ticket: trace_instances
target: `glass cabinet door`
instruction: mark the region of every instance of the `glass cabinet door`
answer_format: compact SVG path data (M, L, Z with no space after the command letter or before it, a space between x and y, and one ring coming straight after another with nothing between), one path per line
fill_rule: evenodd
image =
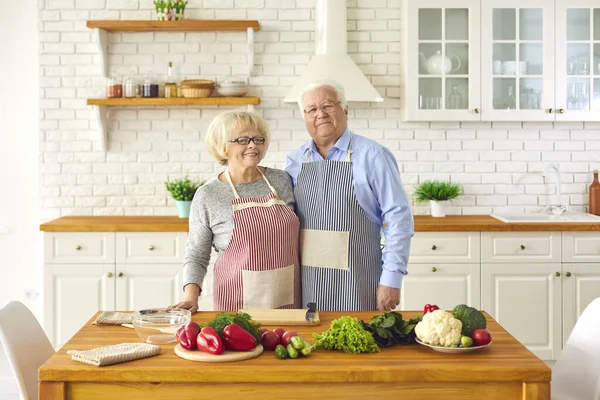
M556 29L557 45L557 55L556 59L557 69L557 121L600 121L600 0L558 0L557 5L557 25Z
M480 0L458 0L449 2L445 0L406 1L406 22L407 26L406 39L406 107L407 119L415 121L459 121L480 120L479 109L480 94L479 90L480 80L480 68L478 58L479 49L480 15Z
M482 13L482 101L483 105L482 120L489 121L554 121L554 53L553 49L554 41L554 4L546 0L492 0L484 2Z

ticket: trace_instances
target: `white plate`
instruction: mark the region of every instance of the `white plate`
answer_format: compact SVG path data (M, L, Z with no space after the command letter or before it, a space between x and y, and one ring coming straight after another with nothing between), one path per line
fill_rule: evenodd
M480 346L463 348L464 347L458 347L454 348L450 347L436 346L427 344L421 341L417 338L415 338L416 342L422 345L430 348L436 351L444 353L466 353L471 352L487 347L493 343L491 342L485 345Z

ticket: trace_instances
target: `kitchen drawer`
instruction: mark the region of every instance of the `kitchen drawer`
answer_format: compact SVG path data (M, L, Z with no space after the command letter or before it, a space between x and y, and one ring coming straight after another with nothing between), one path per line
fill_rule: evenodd
M562 232L563 244L562 250L563 254L563 262L600 262L600 232Z
M68 232L63 233L44 233L44 255L45 263L51 264L108 263L113 263L115 260L115 234L111 232Z
M481 238L481 262L498 263L529 262L561 262L561 232L483 232Z
M140 232L118 232L116 238L116 255L117 263L179 263L183 261L183 257L185 253L186 239L187 233L167 232L156 233Z
M480 253L480 232L416 232L411 241L409 263L455 263L474 262L479 263Z

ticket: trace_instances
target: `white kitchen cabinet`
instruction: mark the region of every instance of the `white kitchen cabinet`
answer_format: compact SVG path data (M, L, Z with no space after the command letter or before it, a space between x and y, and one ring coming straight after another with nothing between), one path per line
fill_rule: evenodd
M442 309L450 310L458 304L465 304L480 309L480 271L479 264L439 264L409 264L408 268L409 274L404 278L401 293L401 300L398 310L422 310L425 304L436 304Z
M450 0L422 0L403 3L405 22L405 95L404 118L411 121L600 121L600 7L597 0Z
M565 344L577 320L584 310L592 301L600 296L600 263L563 263L563 342Z
M500 262L504 263L508 262L512 263L527 262L535 263L542 262L547 263L552 262L557 263L561 262L561 232L483 232L481 235L481 259L482 263L495 263Z
M65 343L86 321L94 312L115 310L122 311L131 311L144 308L169 306L181 300L183 296L182 287L182 266L185 250L187 233L159 232L155 233L129 232L120 233L106 232L61 232L57 233L46 232L44 236L45 245L44 288L44 325L50 340L58 347Z
M481 271L482 308L501 324L514 337L540 358L544 360L555 360L562 347L562 300L561 263L483 263Z
M481 97L480 90L480 15L481 5L480 0L424 0L403 2L406 23L405 70L405 118L414 121L478 121L481 117L479 113Z
M480 309L480 232L416 232L411 241L411 249L409 258L408 273L404 278L401 293L401 300L398 310L422 310L425 304L435 304L444 309L451 309L458 304L466 304Z
M482 7L481 74L482 121L554 121L555 96L554 87L555 72L554 35L554 3L547 0L485 0Z
M90 317L94 313L100 310L115 310L115 287L114 264L110 263L86 264L46 264L44 280L44 328L51 341L57 349L73 336Z
M568 263L572 262L577 263L600 263L600 232L563 232L562 235L563 261Z
M411 246L409 260L409 264L416 263L480 263L480 232L416 232L411 241Z
M556 99L556 121L600 121L600 5L597 0L556 0Z

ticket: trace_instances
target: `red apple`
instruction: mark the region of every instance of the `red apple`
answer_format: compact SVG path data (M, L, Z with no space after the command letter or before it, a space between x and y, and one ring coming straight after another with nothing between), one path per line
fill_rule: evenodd
M285 332L286 332L284 328L279 327L274 329L273 328L273 332L275 332L277 334L279 338L281 338Z
M481 346L489 344L492 340L491 336L488 330L484 329L477 329L472 332L473 345L476 346Z
M267 331L262 334L261 338L261 342L265 350L269 351L274 350L281 341L278 335L273 331Z
M287 347L287 346L290 342L292 337L297 336L298 336L298 333L295 331L290 330L288 331L287 331L282 335L281 340L282 345Z

